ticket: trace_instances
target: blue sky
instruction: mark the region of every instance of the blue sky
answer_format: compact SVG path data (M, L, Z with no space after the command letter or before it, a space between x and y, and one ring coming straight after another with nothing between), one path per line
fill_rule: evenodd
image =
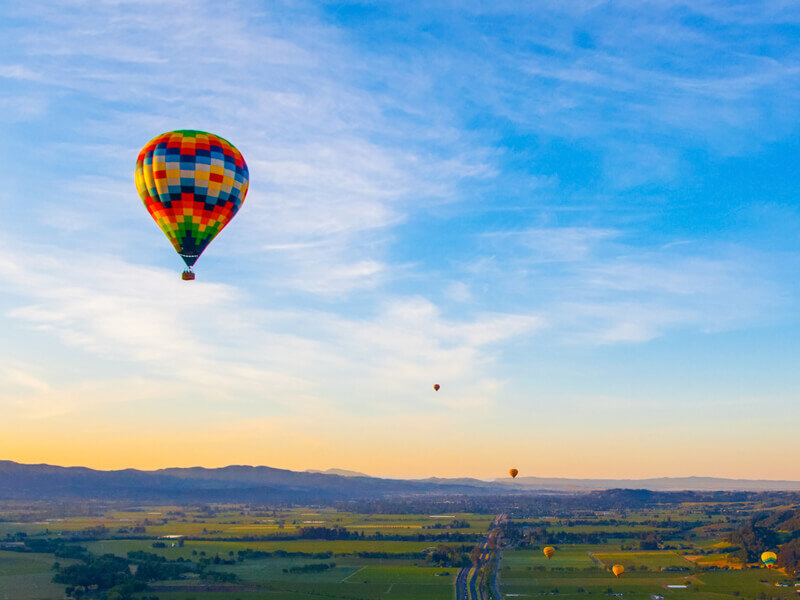
M468 2L371 3L103 1L12 2L0 8L0 200L6 224L0 236L0 449L3 458L104 467L247 463L293 468L349 467L385 475L502 475L513 462L525 474L577 476L719 475L800 479L799 455L791 449L765 462L763 448L792 437L798 398L800 219L797 196L800 110L800 8L788 2ZM181 261L142 207L132 182L138 149L159 132L194 127L223 135L242 151L250 167L251 187L243 209L198 262L196 282L180 282Z

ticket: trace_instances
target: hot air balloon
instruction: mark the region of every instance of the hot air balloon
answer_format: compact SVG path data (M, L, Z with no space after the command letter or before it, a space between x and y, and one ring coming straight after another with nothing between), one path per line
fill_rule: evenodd
M618 564L613 566L611 570L612 570L613 574L618 578L620 577L622 573L624 573L625 569L623 565Z
M440 385L435 383L433 387L435 391L438 391L440 389Z
M519 469L513 468L509 470L509 473L512 478L516 478L516 477L518 474L518 470Z
M761 554L761 560L769 569L773 568L777 561L777 556L775 552L767 551Z
M187 266L182 276L183 280L194 280L192 267L208 245L236 214L244 201L249 186L249 171L242 155L230 142L213 134L194 130L178 130L159 135L145 145L138 155L135 173L135 183L139 195L153 219L170 241Z
M548 546L543 549L544 556L545 555L548 560L555 554L555 548L551 546Z

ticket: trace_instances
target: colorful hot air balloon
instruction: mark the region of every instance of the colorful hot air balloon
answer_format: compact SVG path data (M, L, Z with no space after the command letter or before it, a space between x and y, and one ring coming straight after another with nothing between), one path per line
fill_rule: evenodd
M438 384L434 384L433 387L435 391L438 391L440 389L440 385Z
M513 468L509 470L509 473L512 478L516 478L516 477L518 474L518 469L514 468Z
M618 578L620 577L622 573L624 573L625 569L623 565L618 564L613 566L611 570L612 570L613 574Z
M766 567L770 569L774 567L777 561L777 556L775 552L767 551L761 554L761 560L766 566Z
M146 144L138 156L135 173L135 183L140 197L151 215L188 267L182 277L188 280L195 279L191 268L208 245L236 214L244 201L249 186L249 171L242 155L230 142L213 134L194 130L178 130L159 135Z
M548 546L543 549L544 556L545 555L548 560L555 554L555 548L551 546Z

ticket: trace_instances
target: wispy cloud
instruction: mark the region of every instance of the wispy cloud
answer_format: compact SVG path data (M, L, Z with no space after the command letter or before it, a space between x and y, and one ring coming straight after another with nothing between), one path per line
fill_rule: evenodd
M790 303L790 296L772 281L773 267L768 259L745 247L691 243L687 240L653 246L632 243L621 231L596 228L548 227L481 235L484 245L475 262L463 265L466 282L490 281L489 296L503 290L507 306L527 305L549 323L548 331L562 341L587 343L643 342L686 327L707 332L747 326L767 319ZM483 258L490 251L494 260Z
M268 401L268 410L298 410L303 413L319 403L327 404L347 395L356 381L362 394L373 395L380 391L381 400L373 405L385 411L404 390L428 388L434 376L487 390L495 389L487 373L493 354L492 345L537 330L541 319L519 315L487 314L457 321L444 318L434 304L419 297L390 303L372 317L354 318L319 311L294 309L268 310L248 306L246 292L229 286L201 282L189 287L169 271L128 264L112 257L95 257L90 263L79 253L64 253L54 259L29 246L24 253L6 245L0 263L0 286L23 300L5 316L58 337L62 343L105 361L124 361L152 383L151 392L165 385L172 395L195 396L216 404L216 411L237 396L247 404L258 398ZM63 410L76 404L62 402L65 391L15 368L3 373L6 380L40 395L40 404L59 403ZM87 382L77 390L89 391L94 384ZM90 406L98 399L86 397ZM109 389L99 380L98 389Z

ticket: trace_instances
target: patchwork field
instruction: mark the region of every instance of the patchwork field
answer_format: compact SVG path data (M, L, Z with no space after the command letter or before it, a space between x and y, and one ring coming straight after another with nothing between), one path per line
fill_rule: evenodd
M723 517L719 506L703 509L688 505L665 508L566 514L538 517L438 511L412 514L368 514L323 508L257 509L248 506L154 507L101 510L94 516L53 517L44 510L38 519L0 521L0 541L8 549L0 551L0 600L64 599L67 586L53 583L55 573L69 578L69 565L110 569L119 581L139 581L133 573L149 573L146 591L111 598L175 600L480 600L480 588L487 600L541 596L583 597L594 595L650 600L653 595L672 600L687 596L699 600L786 600L797 598L793 579L782 572L762 569L718 570L736 563L730 553L739 549L724 534L764 508L754 503L745 510L741 504ZM90 590L83 600L102 600L108 592ZM615 578L609 568L618 563L626 568L621 578ZM557 548L554 557L547 559L541 549L548 544ZM499 596L491 591L496 563Z

